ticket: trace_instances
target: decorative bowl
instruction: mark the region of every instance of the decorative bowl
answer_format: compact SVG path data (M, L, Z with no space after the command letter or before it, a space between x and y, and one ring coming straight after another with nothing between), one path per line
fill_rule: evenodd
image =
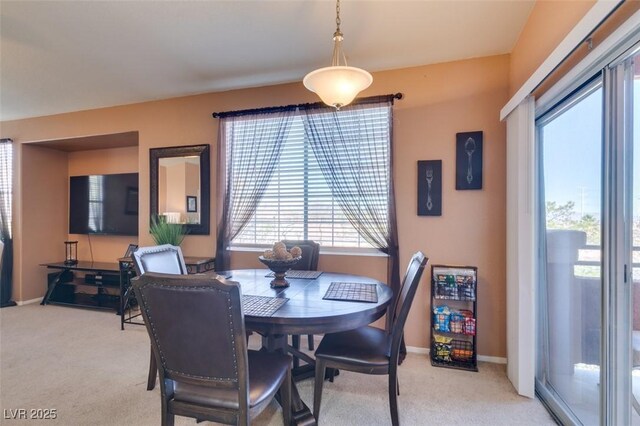
M257 258L272 271L274 272L274 278L270 283L273 288L285 287L289 287L289 282L285 279L286 273L290 269L301 260L302 256L287 260L271 259L264 258L262 255Z

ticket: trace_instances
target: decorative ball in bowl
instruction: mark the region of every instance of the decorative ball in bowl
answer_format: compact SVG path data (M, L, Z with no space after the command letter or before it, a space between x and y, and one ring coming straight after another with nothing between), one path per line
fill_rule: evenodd
M266 258L263 256L258 256L259 261L266 265L270 270L274 272L274 278L271 282L271 287L275 288L288 287L289 283L285 278L287 270L288 271L301 260L302 256L297 257L289 259L276 259Z

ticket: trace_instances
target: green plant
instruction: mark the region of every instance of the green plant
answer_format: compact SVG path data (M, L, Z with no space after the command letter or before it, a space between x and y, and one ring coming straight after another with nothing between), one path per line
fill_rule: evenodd
M169 244L179 247L188 231L186 227L182 224L170 223L166 222L166 217L160 215L152 217L151 224L149 231L157 245Z

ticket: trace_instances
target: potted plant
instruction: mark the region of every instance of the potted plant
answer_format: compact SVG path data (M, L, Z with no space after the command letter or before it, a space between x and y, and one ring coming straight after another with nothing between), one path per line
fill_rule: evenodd
M165 216L159 215L152 216L151 225L149 231L157 245L168 244L179 246L182 242L188 230L183 224L173 223L168 223Z

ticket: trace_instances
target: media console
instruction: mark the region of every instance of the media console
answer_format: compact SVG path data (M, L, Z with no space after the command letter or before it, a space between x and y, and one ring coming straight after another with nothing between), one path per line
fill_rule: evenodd
M49 269L57 271L48 274L47 283L47 291L42 301L41 306L49 303L107 309L113 309L120 313L120 269L118 263L78 261L78 263L71 265L60 262L41 264Z
M47 263L40 265L55 271L48 274L47 281L47 291L40 305L55 304L113 310L121 317L121 329L124 329L124 323L141 324L133 320L140 314L131 312L138 306L131 290L130 281L135 275L131 258L120 258L117 263L80 261L72 265L61 262ZM215 259L210 257L184 257L188 273L192 274L213 271Z

